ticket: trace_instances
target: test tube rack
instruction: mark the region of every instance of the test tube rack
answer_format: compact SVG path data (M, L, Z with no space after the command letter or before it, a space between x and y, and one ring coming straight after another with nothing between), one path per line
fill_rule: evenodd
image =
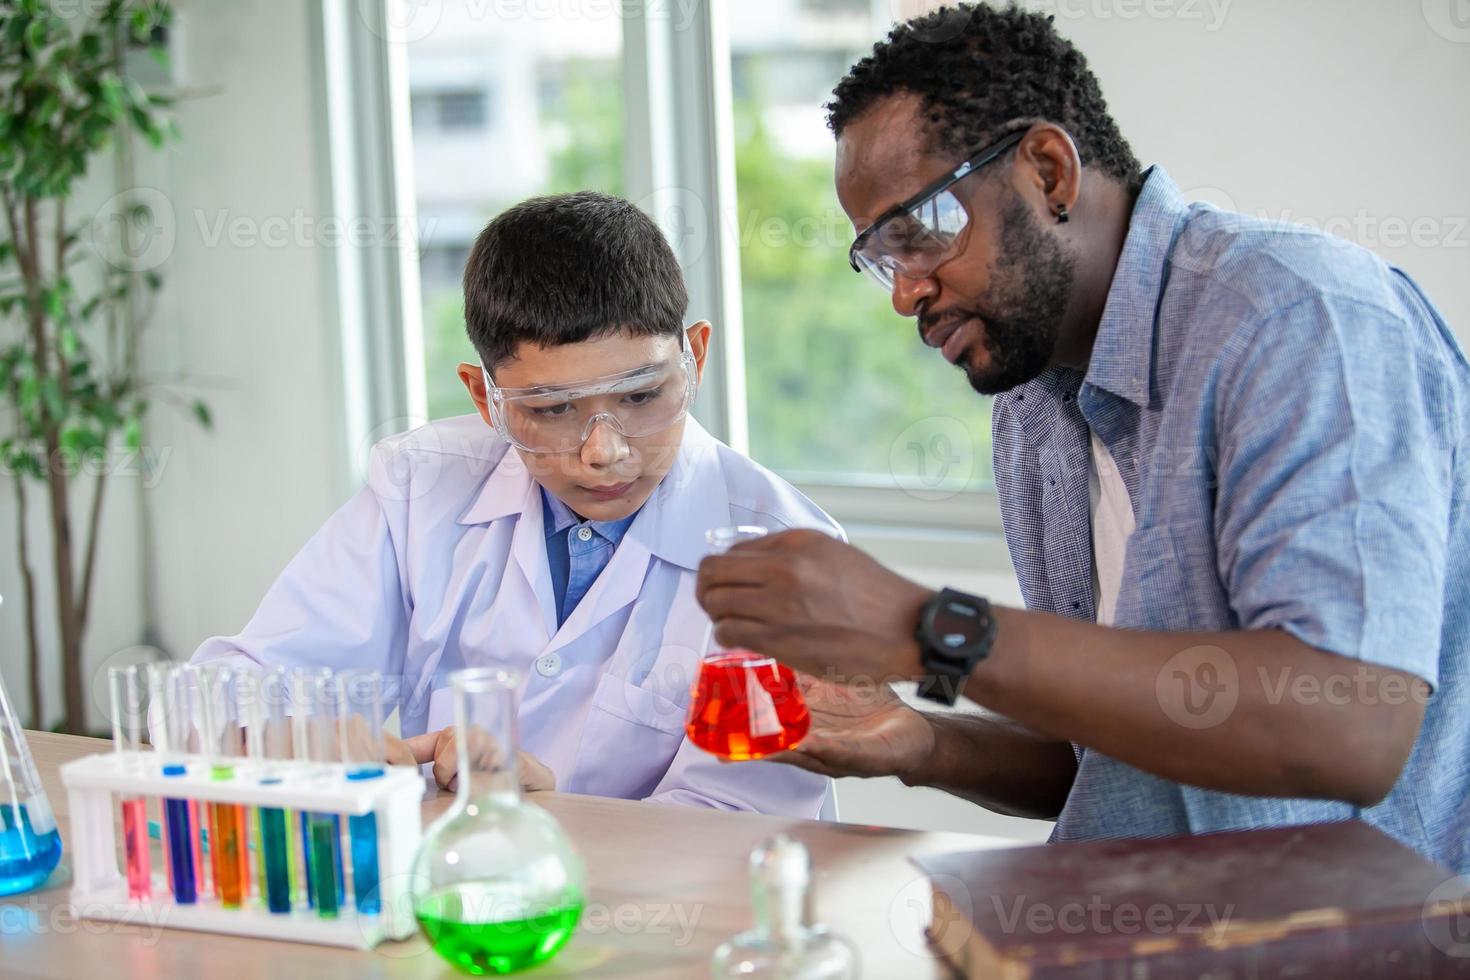
M416 766L386 766L381 776L363 780L348 780L346 766L300 761L271 761L268 774L280 782L261 782L267 765L243 760L236 763L232 780L212 779L206 759L194 755L181 760L187 771L182 775L163 775L157 753L116 751L90 755L62 765L60 773L68 798L73 885L70 896L79 917L365 949L388 939L405 939L416 930L408 890L413 862L422 833L420 806L424 791L423 775ZM129 899L126 881L118 866L117 799L137 796L219 802L353 816L375 813L378 827L380 912L363 914L349 903L333 919L321 918L310 907L274 914L255 902L228 909L207 898L188 904L174 903L166 878L155 872L151 899Z

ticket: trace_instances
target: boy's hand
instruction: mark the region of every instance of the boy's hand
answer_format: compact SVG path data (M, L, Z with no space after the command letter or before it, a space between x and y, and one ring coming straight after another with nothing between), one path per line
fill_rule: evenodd
M454 727L447 728L404 739L397 739L390 735L385 736L388 744L388 761L393 764L433 764L433 774L437 785L449 791L457 790L458 762L458 747ZM555 773L528 752L518 752L518 772L521 789L526 792L555 790ZM496 746L487 734L479 731L471 749L479 755L480 764L492 764Z

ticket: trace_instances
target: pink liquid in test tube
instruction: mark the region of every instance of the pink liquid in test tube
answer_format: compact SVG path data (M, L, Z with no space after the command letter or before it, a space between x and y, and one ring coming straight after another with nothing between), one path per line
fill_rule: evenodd
M121 805L123 816L126 868L129 898L136 900L148 900L151 896L151 873L147 807L146 799L139 797L122 801Z

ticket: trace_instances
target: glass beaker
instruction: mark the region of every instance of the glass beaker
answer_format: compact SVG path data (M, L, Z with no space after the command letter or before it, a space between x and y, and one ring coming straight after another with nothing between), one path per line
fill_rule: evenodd
M440 955L460 969L476 975L509 973L547 961L567 942L582 914L586 871L558 822L543 809L521 799L515 733L516 676L500 669L476 668L451 673L456 723L454 734L458 756L457 797L454 806L430 827L416 855L411 893L415 916L427 940Z
M9 700L2 677L0 680L0 769L5 781L0 791L0 896L29 890L42 883L56 866L61 856L62 847L54 816L34 765L23 730Z
M712 624L707 634L706 648L694 686L686 731L691 742L714 755L733 761L750 761L795 747L810 729L810 714L791 670L770 657L746 649L723 649L715 639ZM765 529L756 525L715 528L706 533L708 555L722 554L737 543L765 536Z

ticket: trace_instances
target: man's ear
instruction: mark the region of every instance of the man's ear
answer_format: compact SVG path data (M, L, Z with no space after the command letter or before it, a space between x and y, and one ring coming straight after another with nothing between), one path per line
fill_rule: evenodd
M483 371L479 363L461 362L457 367L457 374L467 390L480 415L487 425L493 426L489 411L488 400Z
M1017 157L1036 195L1041 198L1045 210L1055 218L1059 208L1065 213L1077 211L1081 191L1082 169L1079 153L1071 137L1066 131L1051 123L1037 123L1030 129L1017 148Z
M712 324L707 320L701 320L687 328L686 332L691 351L695 359L696 365L697 381L702 379L712 333Z

